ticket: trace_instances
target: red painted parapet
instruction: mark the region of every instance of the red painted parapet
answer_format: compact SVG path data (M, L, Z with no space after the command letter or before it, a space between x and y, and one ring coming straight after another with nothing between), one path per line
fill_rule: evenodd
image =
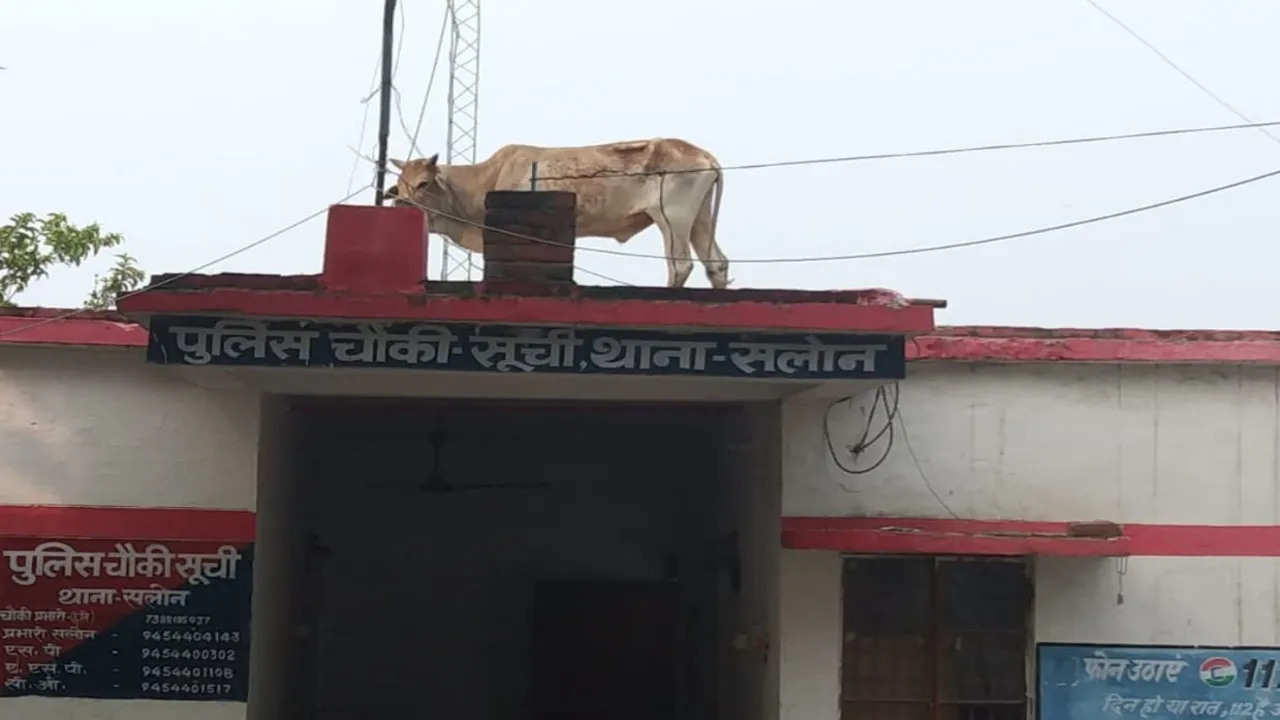
M506 207L495 221L517 226L509 231L532 237L486 241L486 278L484 282L427 282L427 217L418 209L336 205L329 210L323 267L321 275L200 274L156 275L147 289L118 298L119 311L133 320L155 315L206 315L287 318L514 324L704 328L729 331L850 332L913 335L932 331L936 301L912 302L888 291L723 290L577 286L572 282L573 228L563 198L557 208ZM520 192L519 200L561 197L559 193ZM21 342L50 341L53 335L22 332ZM72 336L54 341L74 345ZM0 308L0 327L6 323Z
M375 294L420 291L427 276L428 228L426 214L416 208L334 205L328 212L323 268L321 282L326 290Z

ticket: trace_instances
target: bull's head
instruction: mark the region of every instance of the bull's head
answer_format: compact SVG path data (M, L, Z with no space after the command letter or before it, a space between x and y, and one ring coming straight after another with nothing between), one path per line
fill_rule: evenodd
M432 210L443 210L448 200L438 162L438 153L427 158L406 161L394 159L388 161L401 172L395 185L385 191L386 197L392 200L394 205L417 207L427 212L430 217Z
M467 219L467 206L461 203L457 191L447 176L451 166L439 167L437 154L430 157L406 161L393 159L389 161L401 172L394 186L385 191L386 197L396 206L414 207L425 212L428 218L431 232L442 235L474 252L478 252L481 246L477 222Z

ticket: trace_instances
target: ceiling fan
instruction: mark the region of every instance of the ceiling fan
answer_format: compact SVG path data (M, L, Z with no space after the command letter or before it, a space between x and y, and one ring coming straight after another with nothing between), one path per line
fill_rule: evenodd
M446 479L440 465L441 452L449 437L448 430L438 427L427 436L433 451L432 465L426 477L420 482L414 485L397 484L397 487L413 489L423 492L435 494L444 494L461 491L484 490L511 490L544 489L550 486L545 482L476 483L454 484Z

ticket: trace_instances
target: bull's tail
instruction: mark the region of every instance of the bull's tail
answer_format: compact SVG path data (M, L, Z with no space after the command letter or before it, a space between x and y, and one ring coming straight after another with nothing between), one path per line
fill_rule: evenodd
M723 271L725 275L725 283L726 287L733 282L727 275L728 271L728 260L719 249L717 238L718 219L723 191L724 172L717 162L714 166L716 175L713 186L714 193L712 210L710 222L710 251L719 257L715 259L723 263Z

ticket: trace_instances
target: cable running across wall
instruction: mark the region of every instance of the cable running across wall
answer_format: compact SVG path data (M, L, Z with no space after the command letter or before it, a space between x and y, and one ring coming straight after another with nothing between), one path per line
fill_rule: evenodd
M888 398L888 393L883 385L876 388L873 395L869 412L859 440L855 443L845 447L847 452L855 461L859 458L881 439L885 437L884 451L869 467L857 468L846 464L838 455L831 436L831 411L841 403L851 410L856 395L847 396L831 402L826 408L823 418L823 430L825 445L832 460L839 469L849 475L860 475L869 473L880 467L888 458L894 442L894 421L897 417L900 395L899 383L893 383L893 394L892 406ZM870 436L877 411L883 405L885 420L883 427L872 437Z
M848 475L865 475L881 467L890 455L897 439L895 424L901 432L901 436L910 459L925 488L944 511L954 518L960 518L936 489L926 474L912 445L900 404L900 384L896 382L892 385L892 403L888 398L889 394L884 385L879 387L873 393L871 404L860 438L856 443L846 446L846 451L854 462L884 437L884 451L868 467L862 468L855 467L842 460L837 451L831 435L831 411L842 403L852 410L855 396L840 398L828 404L823 416L823 437L825 446L832 461L839 470ZM875 425L878 408L883 408L884 425L871 437L871 430ZM850 493L858 493L859 489L836 483L841 490Z

